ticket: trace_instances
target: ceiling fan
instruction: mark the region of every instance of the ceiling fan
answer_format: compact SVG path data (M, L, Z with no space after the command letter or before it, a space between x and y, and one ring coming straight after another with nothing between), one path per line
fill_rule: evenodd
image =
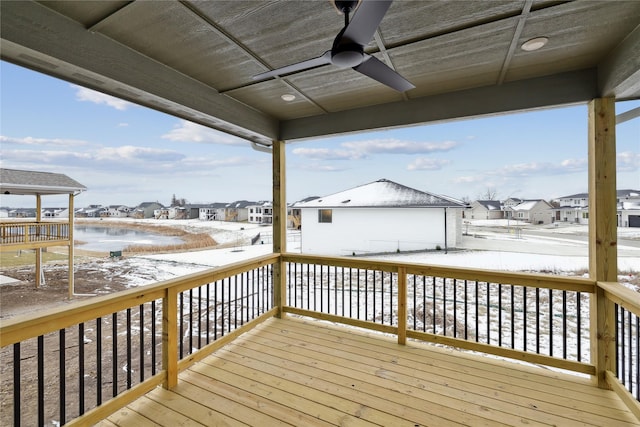
M342 68L351 68L400 92L404 92L416 87L380 60L364 52L364 48L370 41L393 0L330 0L339 11L345 15L345 26L338 34L334 40L332 48L320 56L253 76L253 80L261 80L273 77L287 75L330 64ZM350 22L349 15L357 6L357 10Z

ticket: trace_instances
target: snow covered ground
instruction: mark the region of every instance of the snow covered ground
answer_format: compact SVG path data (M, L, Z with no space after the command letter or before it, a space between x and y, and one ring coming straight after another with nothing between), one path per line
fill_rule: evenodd
M510 271L534 271L564 274L585 274L588 270L588 227L584 225L568 224L533 226L515 221L499 220L480 221L476 220L468 225L461 247L450 251L436 251L374 255L369 256L381 259L417 263ZM125 218L104 220L110 221L142 223L149 225L177 226L191 232L207 232L224 248L179 253L140 255L127 258L129 263L138 265L141 269L152 269L156 266L163 279L206 269L224 265L271 253L271 227L254 224L191 220L137 220ZM618 228L619 238L628 243L619 245L618 269L623 273L640 272L640 228ZM300 231L288 230L287 252L300 252ZM261 237L256 245L251 245L251 241L259 232ZM133 286L143 285L144 280L135 280Z

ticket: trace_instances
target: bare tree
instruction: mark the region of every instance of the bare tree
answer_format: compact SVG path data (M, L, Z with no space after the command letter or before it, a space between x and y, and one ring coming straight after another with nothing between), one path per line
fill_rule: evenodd
M498 191L494 188L489 187L477 198L480 200L497 200Z

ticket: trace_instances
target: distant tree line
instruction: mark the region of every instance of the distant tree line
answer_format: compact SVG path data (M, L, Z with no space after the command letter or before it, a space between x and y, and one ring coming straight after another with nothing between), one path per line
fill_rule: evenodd
M187 200L184 198L177 198L175 194L173 194L171 200L170 207L183 207L187 204Z

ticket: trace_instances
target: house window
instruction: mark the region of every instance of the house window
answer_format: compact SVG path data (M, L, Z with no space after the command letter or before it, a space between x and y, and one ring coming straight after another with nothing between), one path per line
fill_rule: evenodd
M582 218L584 219L588 219L588 212L583 212L582 214Z
M330 209L321 209L317 212L319 212L318 221L320 223L332 223L332 210Z

